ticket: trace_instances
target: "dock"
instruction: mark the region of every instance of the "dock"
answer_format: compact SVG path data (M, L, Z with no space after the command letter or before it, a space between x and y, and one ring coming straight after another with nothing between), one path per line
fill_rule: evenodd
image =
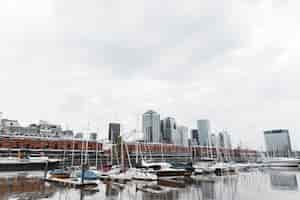
M48 182L50 182L58 184L69 187L78 188L82 188L87 187L96 186L99 185L95 182L91 182L87 181L83 183L80 182L80 181L72 179L72 178L65 179L55 178L45 178L44 180Z

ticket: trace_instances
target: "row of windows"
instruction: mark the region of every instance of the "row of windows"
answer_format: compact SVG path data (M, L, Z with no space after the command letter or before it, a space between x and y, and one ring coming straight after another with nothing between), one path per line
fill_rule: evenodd
M73 147L73 145L69 143L70 144L65 145L53 144L32 144L12 143L8 144L3 142L0 142L0 148L19 148L42 149L49 149L47 148L56 149L72 149ZM74 149L80 149L82 148L82 144L74 144ZM95 148L95 145L89 145L89 149L91 148Z

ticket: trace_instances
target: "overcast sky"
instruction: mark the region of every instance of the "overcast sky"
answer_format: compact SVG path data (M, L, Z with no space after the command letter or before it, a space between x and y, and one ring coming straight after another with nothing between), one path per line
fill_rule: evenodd
M263 136L263 129L286 128L290 130L293 146L300 149L300 125L299 121L300 109L300 55L300 15L299 11L300 1L292 0L133 0L0 0L0 109L7 118L19 120L25 124L43 119L55 123L60 123L77 131L87 130L89 120L91 130L99 129L103 137L107 137L107 122L117 120L121 121L125 130L141 127L139 116L148 109L153 109L160 113L162 117L171 116L175 117L178 123L192 128L196 126L196 120L206 118L210 120L214 131L226 129L230 132L236 145L241 140L244 145L261 149L264 143Z

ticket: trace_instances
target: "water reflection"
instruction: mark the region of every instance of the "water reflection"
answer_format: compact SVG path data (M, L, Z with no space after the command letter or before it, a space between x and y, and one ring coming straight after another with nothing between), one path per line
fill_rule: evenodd
M19 175L15 177L10 177L0 178L0 200L4 200L12 198L25 199L37 199L48 198L52 197L55 193L55 188L48 184L45 184L40 178L34 177L28 177L25 175Z
M216 199L216 182L212 181L205 181L201 183L200 183L202 194L202 199L212 200Z
M191 192L192 199L207 200L217 200L222 199L229 200L233 200L237 199L238 184L238 180L239 180L237 176L228 176L226 177L222 177L216 178L216 177L206 180L202 180L196 181L192 187L194 189Z
M179 191L173 190L169 191L165 193L161 194L143 193L142 195L142 199L145 200L153 200L157 199L162 200L178 200L179 198Z
M45 183L39 178L31 177L25 174L9 178L0 178L0 200L20 200L35 199L64 200L92 200L96 199L105 200L237 200L241 199L245 200L260 199L264 199L281 200L283 195L285 199L294 200L298 200L300 196L298 189L298 184L300 173L296 172L293 174L281 172L272 173L264 172L242 173L237 176L217 177L200 179L183 188L167 188L167 191L161 194L153 194L140 191L136 191L136 184L143 185L148 183L135 182L135 181L128 183L124 188L112 183L102 183L97 187L98 191L72 189Z
M115 186L111 185L113 184L109 182L105 184L105 193L106 199L113 200L118 198L120 191L120 189Z
M271 173L270 175L271 185L272 189L279 190L298 190L298 185L297 178L296 174L292 174L276 173Z

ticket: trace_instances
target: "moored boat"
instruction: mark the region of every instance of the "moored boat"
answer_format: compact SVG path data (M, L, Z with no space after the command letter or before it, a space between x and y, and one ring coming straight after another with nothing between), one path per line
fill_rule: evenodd
M0 159L0 171L29 171L44 170L47 162L47 165L48 169L54 169L58 167L60 162L60 160L56 159L50 159L47 157L29 157L25 158L13 157L3 157L1 158Z
M58 178L63 179L70 178L71 174L69 171L62 169L56 169L48 172L49 178Z
M147 170L137 170L134 176L133 177L134 180L149 181L156 181L158 178L156 174L148 172Z
M267 159L263 163L264 165L271 168L289 168L287 169L296 168L294 169L299 168L300 163L300 159L296 158L277 157L276 157L275 157Z

